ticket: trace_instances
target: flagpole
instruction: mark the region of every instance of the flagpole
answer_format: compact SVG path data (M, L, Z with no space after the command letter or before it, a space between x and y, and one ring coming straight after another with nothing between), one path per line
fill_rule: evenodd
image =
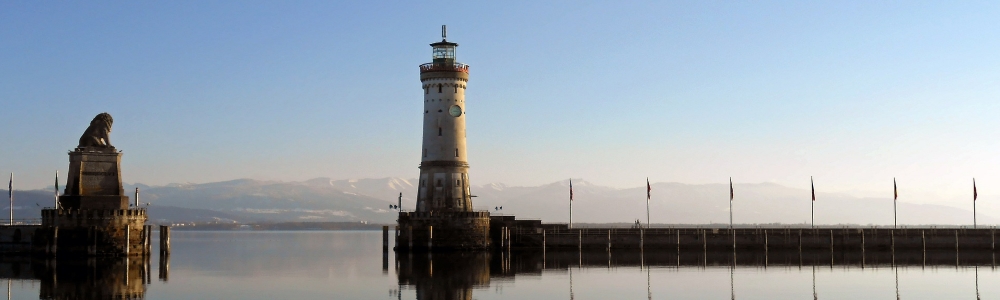
M647 228L649 228L650 224L650 220L649 201L651 196L650 191L651 191L651 187L647 176L647 202L646 200L647 208Z
M10 174L9 187L8 185L9 194L9 203L10 207L9 216L9 225L14 225L13 220L13 209L14 211L13 204L13 198L12 194L13 190L12 186L13 174L13 173Z
M734 229L733 228L733 194L732 183L732 179L730 178L731 195L730 202L730 230Z
M815 190L813 178L814 177L810 176L811 192L811 227L815 229L814 216L814 209L816 197L815 196Z
M569 213L569 228L572 228L573 222L573 210L572 206L573 200L572 179L571 178L569 181L570 190L570 194Z
M58 198L59 178L59 173L57 169L55 176L54 191L54 208L58 210Z

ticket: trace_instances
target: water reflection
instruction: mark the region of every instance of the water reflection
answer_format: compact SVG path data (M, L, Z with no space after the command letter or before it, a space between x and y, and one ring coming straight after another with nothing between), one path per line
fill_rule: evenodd
M149 282L149 258L86 258L74 260L34 259L22 257L8 257L0 260L0 278L6 279L40 281L39 299L144 299L146 290L146 286Z
M466 300L472 300L472 289L489 285L491 275L490 260L490 253L484 252L462 252L460 253L439 253L435 255L427 254L401 255L399 259L398 279L400 285L407 285L416 287L417 299Z
M566 270L569 277L569 299L575 298L573 287L573 270L584 268L640 267L645 270L647 298L653 299L650 268L672 267L677 268L729 268L729 282L732 299L738 299L735 284L737 267L765 268L769 266L792 267L807 267L812 269L812 289L813 299L820 299L816 287L816 269L825 267L868 268L892 268L894 272L896 296L899 300L899 267L948 266L976 268L976 294L978 300L978 267L983 266L995 266L995 253L984 251L895 252L889 251L843 252L817 251L748 251L740 252L724 251L664 252L652 253L637 251L531 251L500 252L415 254L400 253L396 259L398 284L416 290L416 299L473 299L473 288L488 286L491 279L505 278L509 279L521 275L539 275L544 270Z

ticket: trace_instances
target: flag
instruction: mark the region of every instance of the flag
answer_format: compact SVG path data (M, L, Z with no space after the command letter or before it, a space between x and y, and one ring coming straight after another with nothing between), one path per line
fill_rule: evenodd
M811 187L811 195L812 201L816 201L815 190L812 176L810 177Z
M975 183L975 179L973 177L973 187L974 197L974 201L976 201L978 196L976 187Z
M649 181L647 176L647 199L648 201L651 197L651 186L649 182Z
M898 192L895 177L894 179L894 202L897 198L898 200Z
M734 198L734 192L732 180L730 177L730 200L732 201Z
M572 181L570 178L569 183L569 193L570 201L573 201L573 194Z

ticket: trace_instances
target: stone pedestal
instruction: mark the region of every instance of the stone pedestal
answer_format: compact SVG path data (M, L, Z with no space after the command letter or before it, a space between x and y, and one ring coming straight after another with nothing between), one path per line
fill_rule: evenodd
M60 208L67 209L107 209L116 210L128 209L129 205L128 197L124 193L120 171L121 154L112 147L101 148L93 147L86 148L78 148L69 153L70 159L68 178L64 195L59 197Z
M398 237L396 251L449 251L488 250L491 244L489 238L490 218L489 212L400 212L398 220L400 233Z
M42 209L42 230L49 233L40 237L39 244L44 245L42 254L53 256L148 256L151 227L145 225L148 217L144 208L129 208L129 197L124 194L120 169L121 153L112 147L85 147L76 149L69 153L70 159L69 174L64 195L59 197L59 207L55 209Z

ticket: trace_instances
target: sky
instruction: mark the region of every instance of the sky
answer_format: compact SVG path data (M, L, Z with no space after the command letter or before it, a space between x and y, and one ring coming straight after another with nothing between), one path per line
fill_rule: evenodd
M157 185L183 182L202 183L242 178L295 181L319 177L342 178L417 177L420 158L422 93L417 66L432 59L429 44L440 40L440 25L448 24L450 41L459 43L458 60L471 66L467 94L468 149L472 184L540 185L573 177L616 188L642 186L644 180L695 184L771 182L806 189L812 175L819 191L891 198L893 177L898 181L901 201L967 205L974 177L981 195L1000 195L1000 143L995 135L1000 113L1000 3L989 1L647 1L504 1L500 2L410 1L172 1L108 2L2 1L0 11L0 173L15 173L15 185L25 189L50 187L54 171L66 172L69 152L96 113L109 112L115 119L110 141L122 152L123 181Z

